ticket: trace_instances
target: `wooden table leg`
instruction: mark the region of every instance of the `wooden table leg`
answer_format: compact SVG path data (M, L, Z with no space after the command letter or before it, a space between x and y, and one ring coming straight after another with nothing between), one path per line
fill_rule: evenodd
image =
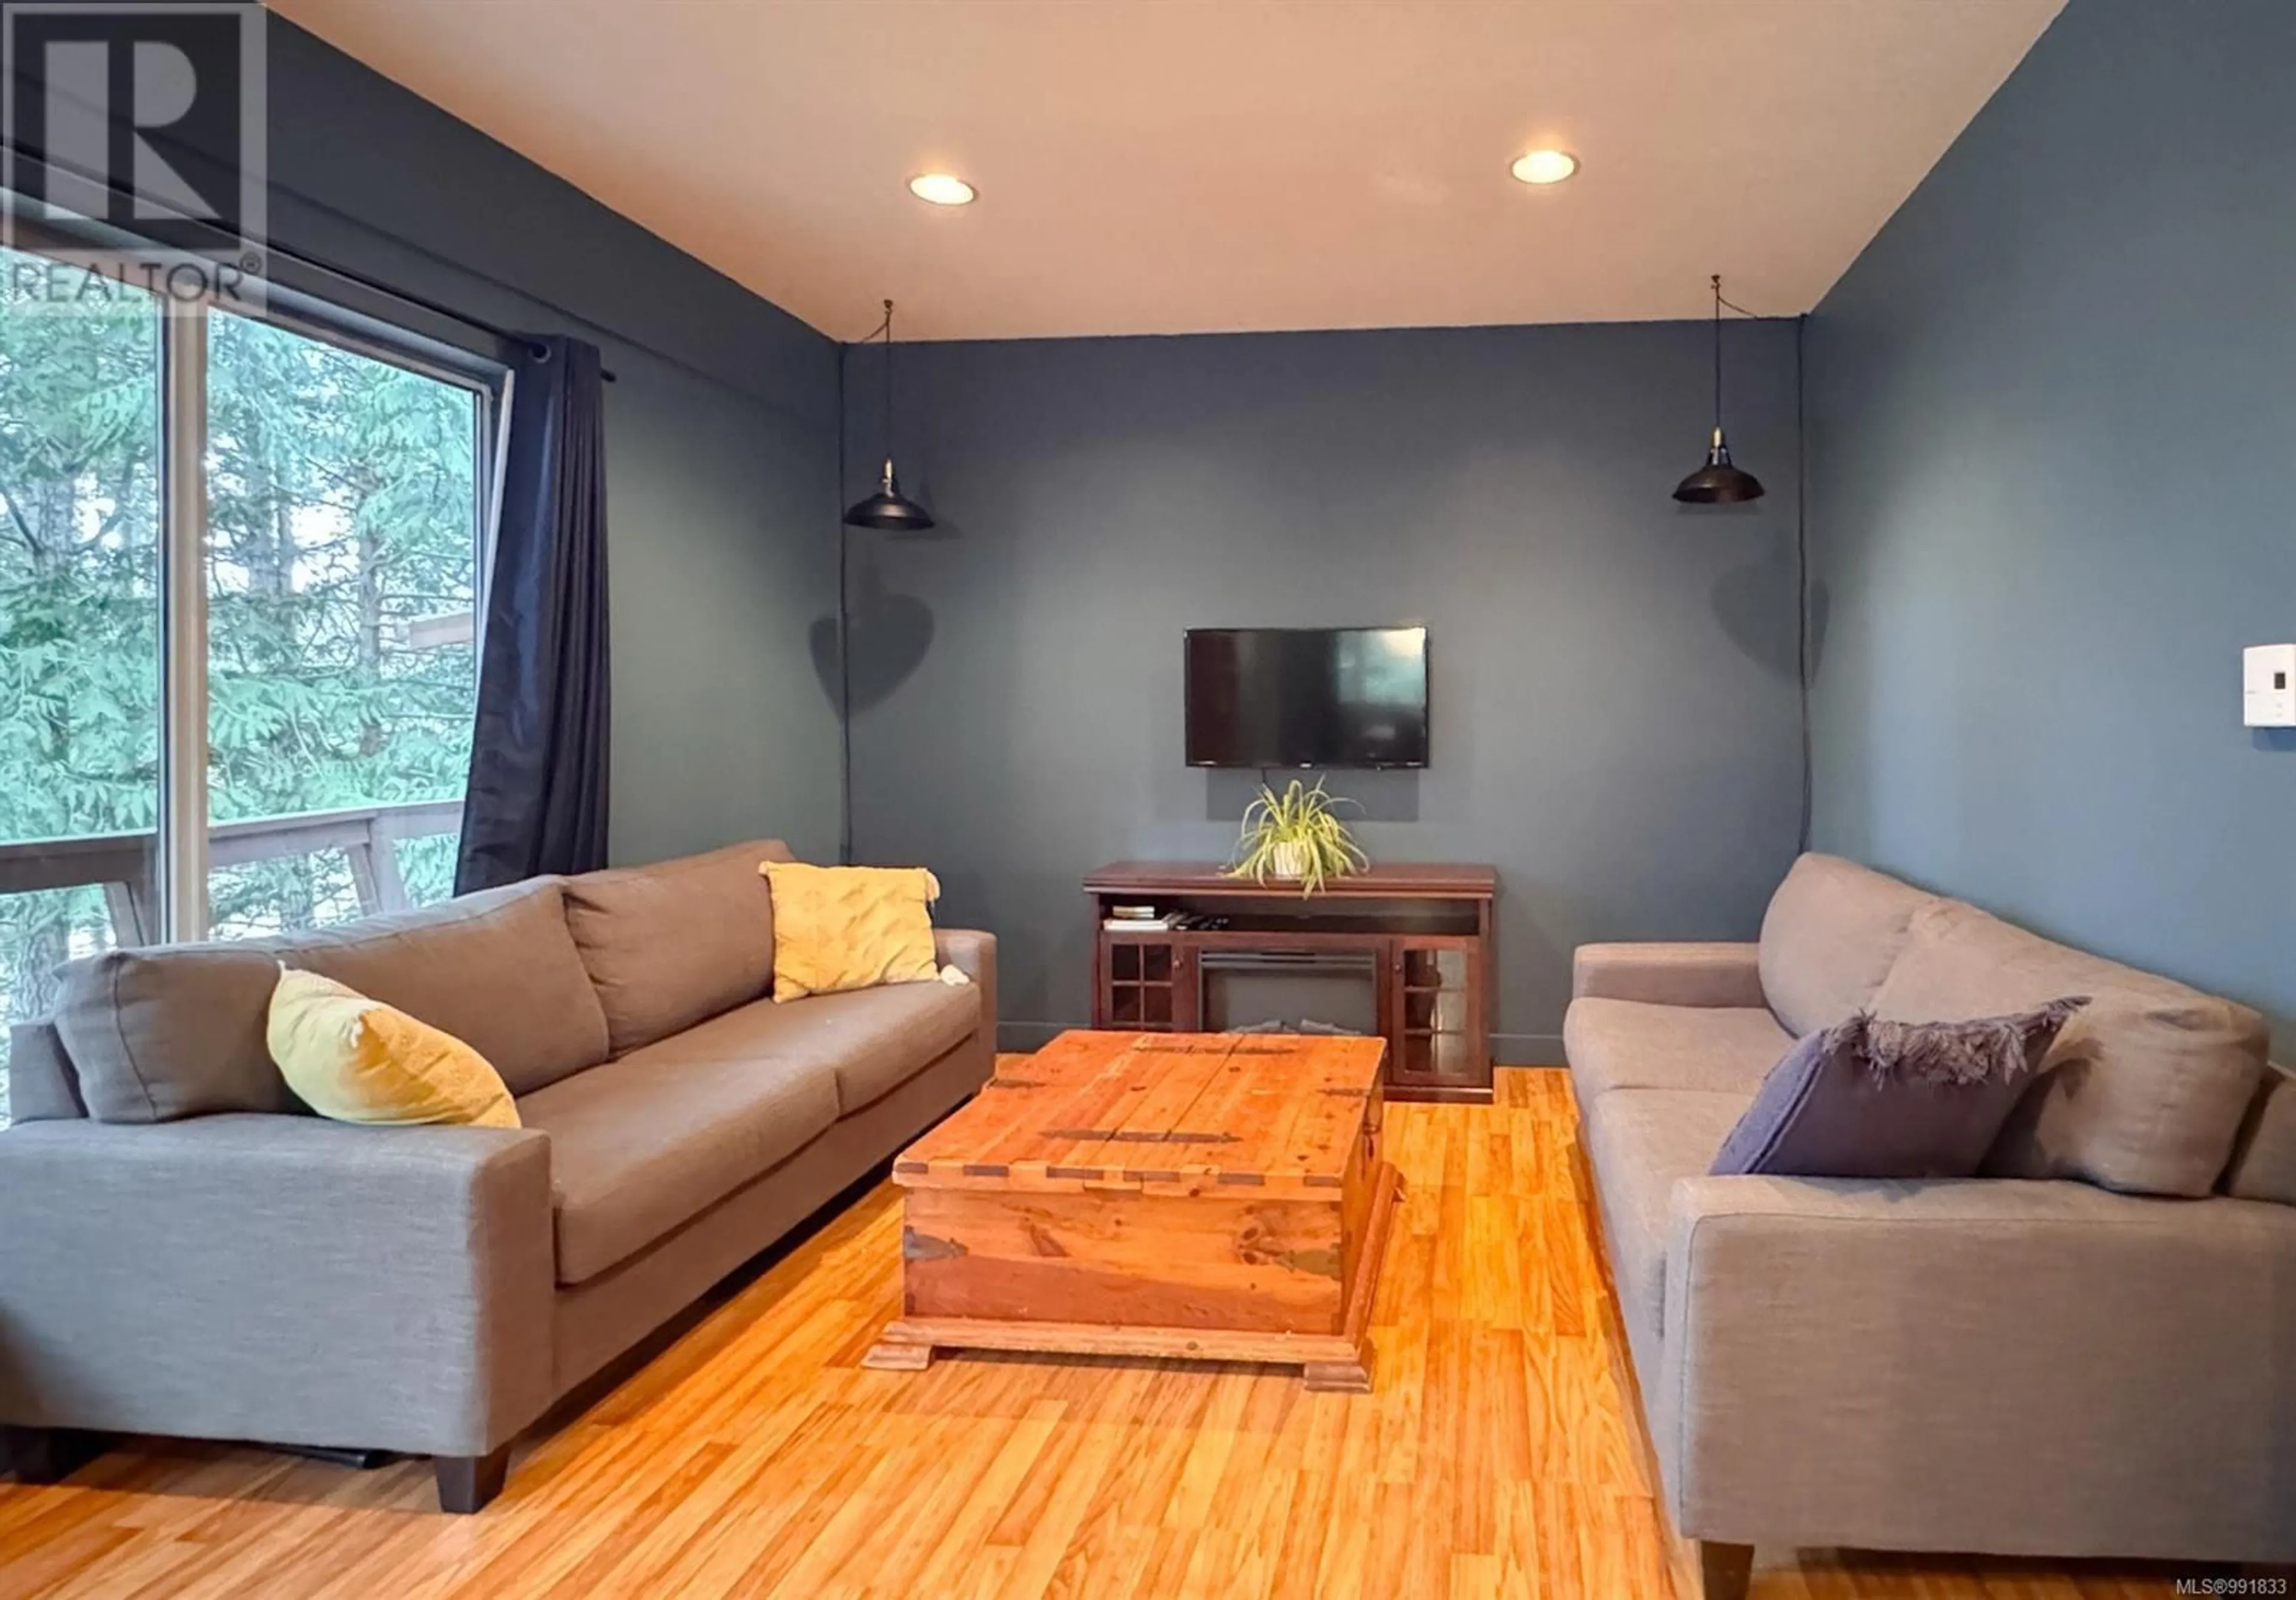
M1372 1392L1372 1346L1365 1339L1356 1361L1308 1362L1302 1366L1302 1387L1310 1391L1324 1392L1365 1393Z

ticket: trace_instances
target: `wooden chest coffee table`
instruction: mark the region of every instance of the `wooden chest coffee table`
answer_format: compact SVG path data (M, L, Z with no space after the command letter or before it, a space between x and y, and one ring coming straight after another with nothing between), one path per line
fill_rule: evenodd
M918 1369L939 1347L1300 1365L1307 1388L1363 1391L1370 1387L1369 1310L1400 1183L1380 1147L1383 1042L1374 1038L1067 1032L1032 1056L1003 1064L978 1097L900 1155L893 1171L904 1193L904 1310L865 1358L869 1366Z

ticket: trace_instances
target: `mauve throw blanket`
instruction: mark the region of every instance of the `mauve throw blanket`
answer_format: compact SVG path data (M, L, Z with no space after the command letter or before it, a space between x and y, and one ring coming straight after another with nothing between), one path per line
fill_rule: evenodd
M2085 997L2057 1000L2028 1013L1964 1022L1916 1023L1882 1021L1864 1013L1803 1038L1772 1070L1715 1159L1712 1173L1863 1178L1973 1177L2063 1024L2087 1001Z

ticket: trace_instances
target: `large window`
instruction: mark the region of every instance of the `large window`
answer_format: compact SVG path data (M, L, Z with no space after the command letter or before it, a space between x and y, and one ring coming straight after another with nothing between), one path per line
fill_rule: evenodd
M493 393L483 375L449 372L309 321L173 315L127 290L97 308L22 307L0 291L0 1015L13 1022L50 1010L59 962L114 945L274 933L447 897L470 751ZM197 464L186 487L169 482L168 460ZM5 1045L0 1042L0 1120L4 1120ZM174 552L195 575L170 579Z

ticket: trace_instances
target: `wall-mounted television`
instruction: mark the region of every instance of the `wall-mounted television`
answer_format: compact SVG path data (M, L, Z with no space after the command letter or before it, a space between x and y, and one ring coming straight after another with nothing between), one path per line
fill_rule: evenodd
M1428 760L1427 629L1422 627L1337 629L1265 628L1189 630L1185 645L1186 760L1193 767L1423 767Z

